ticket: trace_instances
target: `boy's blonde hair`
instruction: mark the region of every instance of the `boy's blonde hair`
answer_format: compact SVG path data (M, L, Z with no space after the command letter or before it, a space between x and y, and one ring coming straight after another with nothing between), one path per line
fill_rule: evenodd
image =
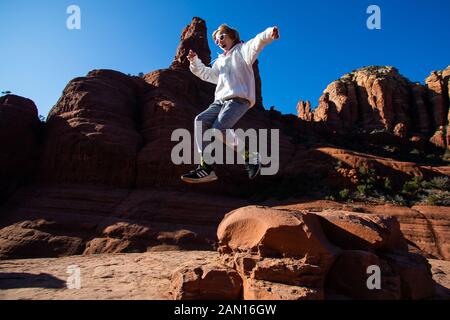
M213 32L212 37L215 42L216 40L216 34L220 32L221 33L227 34L230 38L230 39L234 41L234 45L235 44L240 42L240 38L239 34L237 30L230 27L226 24L223 24L219 26L218 29Z

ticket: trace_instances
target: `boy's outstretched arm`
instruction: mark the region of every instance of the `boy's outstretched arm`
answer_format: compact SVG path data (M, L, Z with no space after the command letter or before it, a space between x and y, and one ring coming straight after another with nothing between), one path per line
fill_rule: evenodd
M216 84L218 83L218 70L213 66L212 68L208 67L206 67L198 57L196 53L191 50L190 50L188 55L187 57L190 62L190 69L192 73L198 77L203 80L211 83Z
M279 38L279 32L278 27L269 27L264 31L260 33L254 38L243 44L242 48L242 52L245 60L249 65L253 65L259 54L265 46L270 43L274 40Z

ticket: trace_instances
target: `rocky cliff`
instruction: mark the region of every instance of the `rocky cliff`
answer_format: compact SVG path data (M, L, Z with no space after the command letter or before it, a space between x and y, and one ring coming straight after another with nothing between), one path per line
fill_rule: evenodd
M328 85L319 100L319 105L312 111L310 101L299 101L297 108L299 118L309 122L313 121L319 123L328 130L343 133L354 131L358 129L368 131L386 131L403 138L421 137L428 139L435 145L441 148L447 148L449 117L449 86L450 66L440 71L433 71L425 81L425 85L413 83L401 75L396 68L371 66L353 71Z

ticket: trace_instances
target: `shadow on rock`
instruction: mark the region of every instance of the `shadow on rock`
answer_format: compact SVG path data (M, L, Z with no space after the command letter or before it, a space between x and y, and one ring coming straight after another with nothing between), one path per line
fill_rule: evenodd
M49 288L58 289L66 287L66 282L49 274L43 273L38 274L22 273L0 273L0 289L28 288Z

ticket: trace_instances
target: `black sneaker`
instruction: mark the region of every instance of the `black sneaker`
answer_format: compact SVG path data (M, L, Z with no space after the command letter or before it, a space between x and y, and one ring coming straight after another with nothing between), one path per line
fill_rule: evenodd
M248 175L249 179L253 179L260 173L261 167L260 158L259 153L255 152L249 154L248 159L245 164L245 168L248 173Z
M212 168L213 167L199 165L196 169L192 170L188 173L181 176L182 180L188 183L205 183L214 181L218 179L218 178Z

